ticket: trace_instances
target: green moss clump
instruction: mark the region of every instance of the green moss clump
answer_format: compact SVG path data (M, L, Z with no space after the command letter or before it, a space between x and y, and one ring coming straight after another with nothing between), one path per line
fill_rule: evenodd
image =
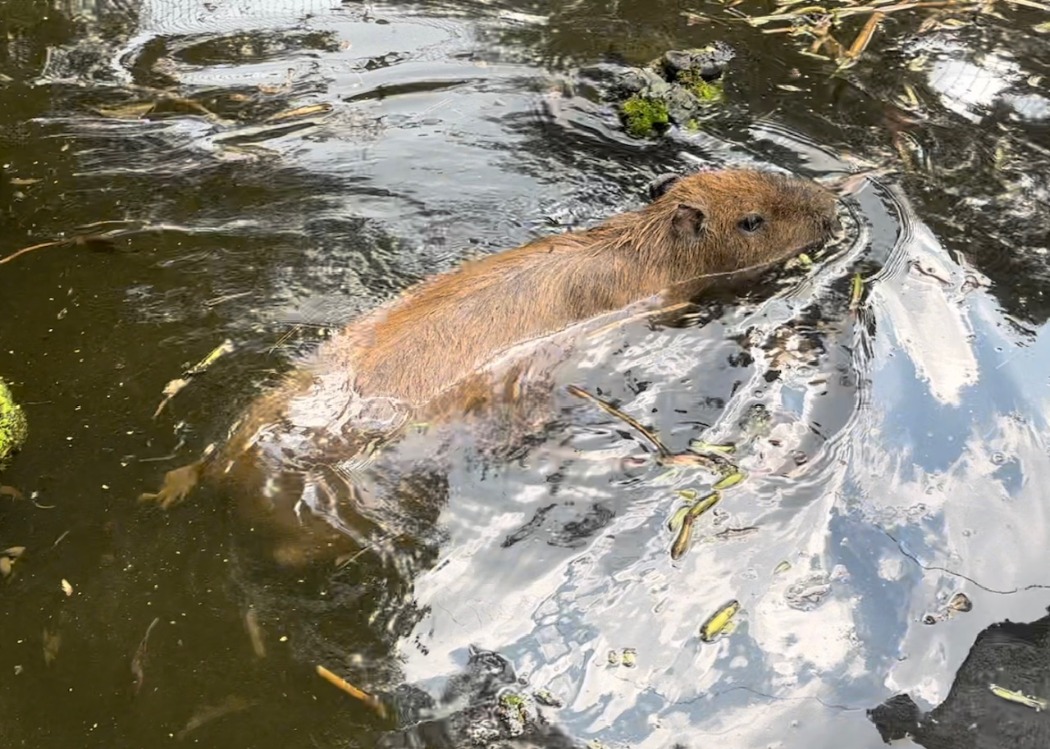
M714 103L721 102L724 98L724 87L721 79L713 81L707 81L697 73L687 72L679 75L678 82L687 88L699 100L706 103Z
M669 116L666 104L660 101L638 95L634 95L621 104L627 132L634 137L642 138L664 130L669 126Z
M524 699L519 695L512 693L508 693L501 696L500 700L502 705L509 708L512 707L522 707L525 703Z
M23 410L15 402L8 386L0 379L0 469L3 468L9 455L19 449L25 440L28 432L27 423Z

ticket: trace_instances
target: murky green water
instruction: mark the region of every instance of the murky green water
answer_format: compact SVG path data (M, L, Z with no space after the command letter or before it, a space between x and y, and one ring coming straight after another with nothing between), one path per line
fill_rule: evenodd
M1048 225L1050 47L1039 9L1004 5L964 26L915 33L923 16L896 14L855 67L836 77L831 64L798 53L803 43L734 22L718 2L689 7L716 20L693 22L676 2L366 4L331 0L85 0L56 3L19 0L0 4L0 254L88 232L116 232L113 242L45 246L0 265L0 370L29 416L32 438L0 480L26 497L0 496L0 547L27 547L0 586L0 743L10 747L140 747L180 743L211 747L373 747L381 727L374 714L315 676L317 662L376 692L407 681L435 694L464 666L470 643L498 650L566 703L548 715L574 737L616 746L881 747L865 711L898 691L938 704L978 632L994 621L1038 619L1046 608L1050 374ZM487 466L464 452L448 479L435 544L410 578L365 557L340 569L275 569L214 488L166 514L134 500L224 431L250 398L336 326L417 280L471 255L515 246L540 233L583 224L637 205L652 176L702 163L769 163L821 178L882 164L895 172L869 180L850 203L856 223L848 248L773 294L712 307L700 324L667 330L639 323L606 335L572 361L564 374L650 424L677 450L693 439L736 443L747 476L699 526L691 552L673 564L667 554L677 489L707 489L703 474L622 466L646 445L592 406L560 393L563 418L543 443L515 462ZM622 135L611 112L590 97L581 68L605 61L642 63L668 49L699 46L720 38L736 47L725 104L699 132L643 143ZM155 414L165 384L228 338L237 348ZM730 598L743 604L736 631L713 644L699 643L698 625ZM920 621L961 590L975 607L932 626ZM849 313L850 274L869 277L865 310ZM609 649L636 648L635 668L607 666ZM265 654L256 653L244 622L248 612L259 623ZM279 113L314 104L326 109L282 120Z

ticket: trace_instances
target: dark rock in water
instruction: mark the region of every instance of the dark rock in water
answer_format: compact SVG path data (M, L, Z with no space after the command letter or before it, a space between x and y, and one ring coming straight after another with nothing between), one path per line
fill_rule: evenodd
M649 68L629 68L620 75L617 87L620 95L646 94L652 96L662 96L672 89L671 85L655 71Z
M629 68L622 73L618 80L614 81L619 93L624 94L628 96L644 92L652 83L653 79L660 81L659 77L651 71L635 68Z
M676 80L683 75L696 75L707 81L712 81L720 77L724 72L727 65L735 56L733 49L727 44L723 42L716 42L706 47L693 50L673 50L666 52L661 62L666 76L669 80Z
M578 77L590 85L608 89L619 83L624 74L625 66L605 62L581 67L578 72ZM628 69L635 70L633 67Z
M628 133L640 138L658 135L673 125L694 129L700 120L708 114L713 104L722 100L723 92L721 78L735 53L727 44L717 42L704 48L688 50L672 50L643 67L615 68L609 65L597 66L581 71L581 75L596 87L601 97L615 104ZM612 70L619 71L610 76Z
M379 749L466 749L470 747L484 747L488 749L576 749L580 746L550 723L540 714L526 682L518 677L509 661L498 653L472 648L465 672L450 679L441 700L442 706L466 705L442 717L435 717L440 709L429 696L412 687L402 687L392 696L402 722L414 722L410 727L385 735L378 744Z
M664 97L669 117L672 122L686 126L695 121L703 104L699 103L695 94L677 86Z
M991 684L1045 700L1050 699L1050 614L1030 623L1001 622L993 624L980 633L962 665L944 702L929 712L924 714L909 695L896 695L867 713L885 742L908 737L926 749L1047 749L1050 745L1050 712L1006 700L990 691Z

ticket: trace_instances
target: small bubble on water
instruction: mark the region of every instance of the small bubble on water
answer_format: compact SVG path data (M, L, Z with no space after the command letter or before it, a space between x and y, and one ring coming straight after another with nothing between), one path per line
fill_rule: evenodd
M993 464L997 465L1001 465L1005 463L1006 459L1003 453L999 452L994 452L991 458Z

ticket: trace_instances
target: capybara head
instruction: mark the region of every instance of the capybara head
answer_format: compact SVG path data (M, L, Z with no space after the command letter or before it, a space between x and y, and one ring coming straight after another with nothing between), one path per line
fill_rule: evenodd
M661 238L668 259L685 272L713 273L728 272L770 264L818 247L840 231L834 194L812 181L764 171L736 169L702 171L679 177L665 175L656 179L649 187L652 204L643 210L645 233L651 235L650 246L659 247ZM662 258L651 256L658 263Z

